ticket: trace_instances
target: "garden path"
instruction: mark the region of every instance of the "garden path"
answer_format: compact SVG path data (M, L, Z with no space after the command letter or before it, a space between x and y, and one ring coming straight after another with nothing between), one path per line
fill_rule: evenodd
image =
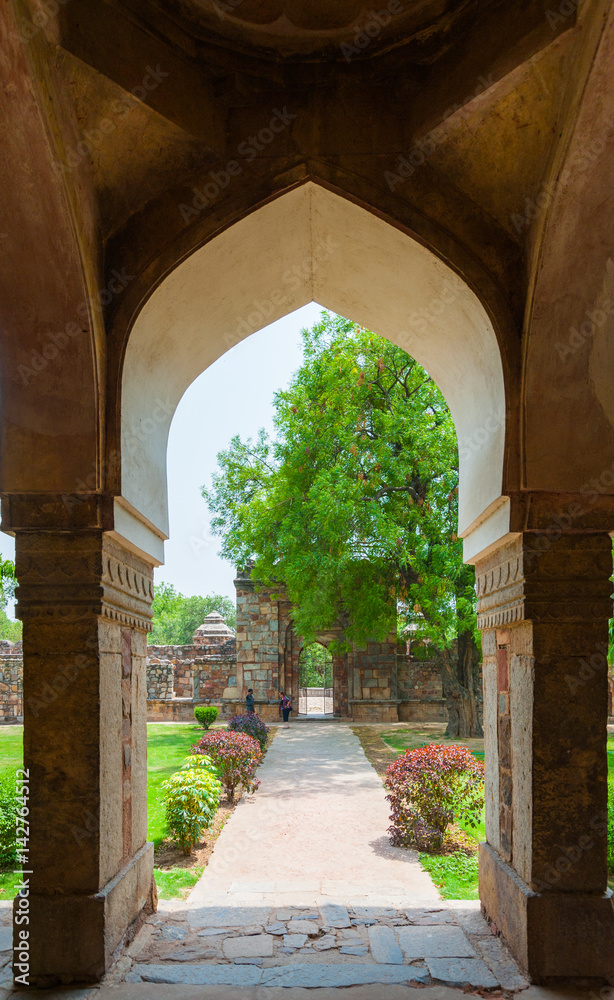
M480 914L478 903L442 902L430 876L420 868L416 852L392 847L388 841L389 811L381 781L367 760L355 734L344 724L310 723L279 730L258 773L262 783L256 794L242 799L220 835L206 871L186 901L165 903L148 921L129 950L131 965L124 982L243 986L344 987L372 984L440 983L512 990L527 986L502 943L493 937Z

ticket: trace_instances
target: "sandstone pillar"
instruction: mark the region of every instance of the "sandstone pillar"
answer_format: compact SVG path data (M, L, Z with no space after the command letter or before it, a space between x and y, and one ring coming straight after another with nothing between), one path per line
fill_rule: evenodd
M115 541L104 528L109 522L102 497L81 497L67 505L52 497L45 502L12 497L3 502L3 527L16 533L18 615L23 621L25 761L30 787L29 845L30 984L40 985L98 980L136 919L152 897L153 846L146 841L146 631L150 629L153 567Z
M614 911L606 880L607 804L606 730L608 683L607 659L608 621L611 614L611 541L608 533L520 532L514 540L476 564L479 624L483 632L485 749L487 777L486 842L480 849L480 898L485 914L507 941L518 961L536 982L545 982L562 977L603 977L614 973Z

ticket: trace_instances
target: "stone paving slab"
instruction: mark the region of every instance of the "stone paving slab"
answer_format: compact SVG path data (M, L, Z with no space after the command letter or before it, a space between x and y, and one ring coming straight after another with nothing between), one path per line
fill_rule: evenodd
M403 954L398 944L394 931L390 927L375 925L368 928L368 937L372 955L375 962L385 964L403 964Z
M439 957L476 957L475 950L460 927L443 925L445 926L414 926L398 927L396 931L400 945L406 958L410 960Z
M104 987L95 996L95 1000L264 1000L262 987L199 986L164 984L125 984L115 987ZM371 985L345 988L341 1000L468 1000L463 992L449 987L439 986L415 988L403 985L371 984ZM266 988L265 1000L339 1000L340 996L337 990L330 988L319 988L313 989L271 986ZM560 1000L554 994L551 1000ZM19 1000L25 1000L22 993Z
M426 964L432 978L455 985L460 986L467 984L474 987L493 988L499 985L498 981L481 959L440 957L442 958L427 958Z
M529 986L529 982L520 972L510 952L502 940L491 935L487 938L481 938L476 945L478 953L494 974L503 988L510 991L523 990Z

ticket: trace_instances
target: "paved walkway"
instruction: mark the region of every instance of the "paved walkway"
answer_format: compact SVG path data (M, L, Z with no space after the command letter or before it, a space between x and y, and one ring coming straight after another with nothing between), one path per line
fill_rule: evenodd
M382 784L348 725L311 722L279 730L259 772L262 785L256 794L243 799L222 831L206 871L187 901L164 904L142 929L123 962L124 983L241 987L332 988L379 984L444 984L513 990L527 987L502 943L491 935L476 904L442 902L430 877L421 870L415 852L391 847L388 841L389 812Z

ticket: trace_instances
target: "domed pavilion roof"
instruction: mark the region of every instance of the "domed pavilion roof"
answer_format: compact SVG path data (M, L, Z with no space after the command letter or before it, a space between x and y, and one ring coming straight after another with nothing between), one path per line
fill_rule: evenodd
M216 611L212 611L206 617L203 623L196 630L193 637L193 642L199 645L220 644L227 641L235 636L234 632L226 623L222 615Z

